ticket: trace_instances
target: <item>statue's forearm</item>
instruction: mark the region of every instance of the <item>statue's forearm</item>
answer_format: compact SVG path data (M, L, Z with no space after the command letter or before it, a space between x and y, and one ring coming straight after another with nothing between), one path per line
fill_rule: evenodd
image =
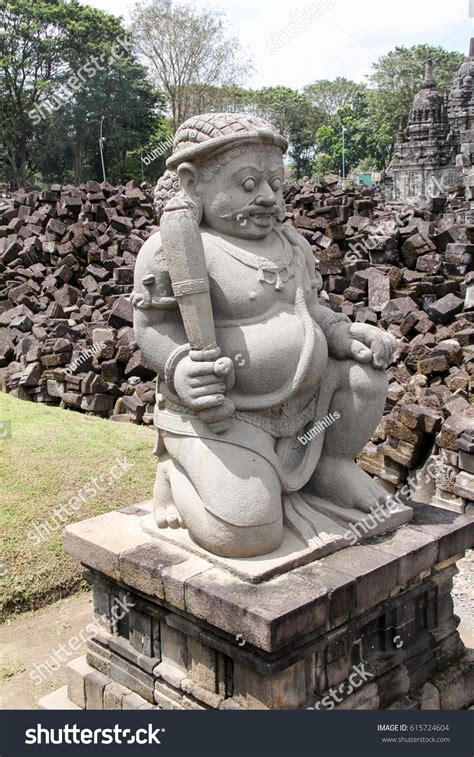
M340 313L336 313L329 308L319 304L314 304L311 309L312 314L314 319L325 335L327 339L329 338L332 328L337 324L342 322L347 324L351 322L347 315Z
M165 371L165 367L170 355L177 349L188 342L181 322L177 312L174 318L167 317L159 322L155 315L140 312L135 314L134 328L138 344L143 354L147 356L147 363L163 378Z

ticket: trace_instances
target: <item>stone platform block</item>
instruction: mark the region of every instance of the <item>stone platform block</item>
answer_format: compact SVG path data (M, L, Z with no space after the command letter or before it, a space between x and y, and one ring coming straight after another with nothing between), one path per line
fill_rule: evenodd
M314 509L307 507L306 514L314 519L312 526L317 533L306 542L289 528L285 521L282 544L275 550L263 557L237 558L227 558L212 554L192 541L186 529L158 529L152 512L142 519L142 525L147 534L155 540L166 542L196 554L197 558L203 559L250 583L260 583L287 572L296 567L313 562L341 550L356 542L361 542L368 530L372 536L391 532L412 520L412 509L401 503L395 503L390 512L380 521L370 518L369 514L350 508L340 508L319 498L307 494L307 501L314 501Z
M255 584L183 547L148 535L140 521L148 517L149 507L142 505L68 526L64 536L66 550L84 564L88 580L93 584L95 614L102 617L101 631L89 640L86 660L71 666L71 700L85 702L85 707L199 709L292 709L317 707L333 689L341 692L341 709L380 709L400 706L431 707L437 699L426 684L440 674L442 680L459 681L459 663L465 651L459 637L450 594L456 561L473 542L474 523L463 515L412 502L413 520L392 533L369 537L361 543ZM449 686L437 685L441 706L460 706L470 691L471 667L449 701ZM360 687L348 685L356 669L363 672ZM77 678L84 674L84 690ZM114 612L122 607L120 618Z

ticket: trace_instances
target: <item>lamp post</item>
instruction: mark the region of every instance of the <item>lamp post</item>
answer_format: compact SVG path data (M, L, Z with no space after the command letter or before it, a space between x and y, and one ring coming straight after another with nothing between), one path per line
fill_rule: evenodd
M103 128L104 116L102 116L100 124L100 128L99 145L101 160L104 184L106 181L106 176L104 160L103 147L103 143L105 142L105 138L103 136Z
M344 183L345 177L345 133L346 129L342 124L341 128L342 132L342 180Z

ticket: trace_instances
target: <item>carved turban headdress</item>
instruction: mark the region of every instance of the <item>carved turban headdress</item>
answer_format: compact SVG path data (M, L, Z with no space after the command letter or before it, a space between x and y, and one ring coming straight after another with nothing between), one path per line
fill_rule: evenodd
M155 207L159 218L167 201L180 188L176 168L183 162L211 159L230 149L248 144L273 145L285 153L288 147L288 142L271 124L260 118L244 114L230 113L208 113L190 117L177 129L173 144L173 151L166 163L168 169L158 181L155 192Z

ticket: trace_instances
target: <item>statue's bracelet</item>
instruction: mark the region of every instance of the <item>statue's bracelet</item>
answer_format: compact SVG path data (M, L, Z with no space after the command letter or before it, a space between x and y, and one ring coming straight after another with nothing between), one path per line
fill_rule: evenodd
M328 335L335 329L342 325L351 325L351 320L346 315L342 314L336 314L335 319L330 325L327 331Z
M164 379L167 387L173 394L178 395L174 384L174 376L176 368L182 358L189 354L190 348L189 342L176 348L169 355L164 368Z

